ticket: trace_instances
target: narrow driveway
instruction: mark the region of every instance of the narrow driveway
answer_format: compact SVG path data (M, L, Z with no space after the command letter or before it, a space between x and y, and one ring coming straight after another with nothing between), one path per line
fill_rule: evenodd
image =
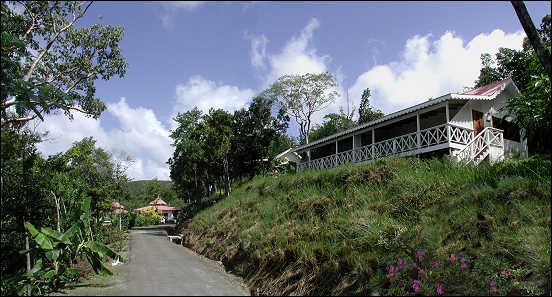
M223 268L211 261L203 258L183 246L169 242L165 233L162 229L151 228L131 231L129 241L129 260L127 269L128 295L188 295L195 296L200 295L204 296L209 295L234 295L244 296L249 295L248 291L244 288L232 277L224 272Z

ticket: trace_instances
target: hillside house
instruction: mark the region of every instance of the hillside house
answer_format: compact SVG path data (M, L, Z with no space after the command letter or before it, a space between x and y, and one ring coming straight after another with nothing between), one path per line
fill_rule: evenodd
M151 208L153 208L162 212L162 217L163 215L162 221L163 223L168 222L176 222L177 214L182 208L183 207L173 207L166 205L168 204L158 197L157 198L149 203L149 205L141 208L134 209L134 211L139 212Z
M335 167L346 162L363 163L380 157L416 155L420 156L449 154L460 161L479 163L483 161L493 162L515 154L527 158L527 142L523 132L512 121L503 108L509 99L517 95L519 91L512 80L508 78L461 94L450 93L393 113L384 117L289 150L285 155L296 153L302 157L297 166L297 170Z

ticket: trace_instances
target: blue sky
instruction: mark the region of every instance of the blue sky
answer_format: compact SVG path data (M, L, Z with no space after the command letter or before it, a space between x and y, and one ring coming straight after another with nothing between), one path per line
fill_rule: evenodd
M351 105L358 106L362 90L368 87L372 90L372 104L387 114L437 96L472 86L481 66L479 57L483 52L496 53L499 47L520 48L525 35L510 2L208 2L105 2L93 4L79 25L84 26L96 23L124 26L125 34L120 44L128 64L126 77L97 82L97 95L109 107L96 121L77 114L72 122L59 115L50 115L38 126L41 131L50 131L49 138L38 147L44 155L65 151L74 142L93 135L99 145L112 152L116 158L133 157L127 172L132 179L169 179L169 169L165 163L172 154L168 129L173 128L172 117L178 112L183 112L197 106L206 112L210 107L222 108L231 112L247 105L251 98L281 75L328 71L338 77L340 99L314 117L319 123L324 114L337 111L341 105L346 108L345 93L348 89ZM550 12L550 2L525 2L530 14L537 27L545 14ZM295 124L287 133L295 136L299 133Z

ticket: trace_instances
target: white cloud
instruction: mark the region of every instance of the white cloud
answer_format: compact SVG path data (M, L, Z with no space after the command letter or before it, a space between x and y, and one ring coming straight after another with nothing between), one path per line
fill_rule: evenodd
M481 66L480 55L485 52L490 53L493 57L500 47L521 49L525 34L521 31L509 34L497 29L488 34L483 33L478 35L465 45L463 40L452 32L446 32L437 40L433 40L430 34L423 36L417 35L407 40L400 60L382 65L375 65L359 76L350 91L351 98L355 98L355 104L358 106L362 92L366 87L372 90L371 104L381 109L387 114L424 101L431 97L437 97L448 93L462 91L464 87L472 86L479 75Z
M191 110L193 107L197 107L204 113L208 113L210 108L221 109L231 112L246 106L256 92L251 89L241 89L235 86L226 85L205 79L201 75L196 75L189 78L188 82L184 84L178 84L176 87L176 102L173 109L174 114Z
M163 10L161 17L162 24L166 27L170 27L173 23L177 13L179 10L192 11L196 9L205 4L205 1L169 1L161 3Z
M293 36L284 47L279 54L269 55L268 59L270 67L270 71L265 79L265 86L269 85L282 75L291 74L321 73L328 70L327 63L331 62L329 55L318 55L316 49L312 45L313 32L321 25L316 18L312 18L298 36Z
M266 49L266 45L268 42L268 40L264 34L257 36L246 34L245 37L251 40L251 64L256 67L265 67Z
M66 151L75 141L79 141L86 137L92 136L97 141L97 145L112 153L117 160L124 160L124 156L130 156L136 161L127 169L127 175L136 180L157 178L164 181L169 179L169 169L166 162L172 155L174 149L170 145L171 141L168 130L156 117L152 110L140 107L133 108L128 105L124 97L118 102L107 105L107 111L119 121L120 127L108 130L101 125L101 120L96 120L86 117L80 113L75 113L72 121L62 114L54 114L46 116L44 121L38 125L38 131L50 131L47 140L37 145L42 154L48 155Z

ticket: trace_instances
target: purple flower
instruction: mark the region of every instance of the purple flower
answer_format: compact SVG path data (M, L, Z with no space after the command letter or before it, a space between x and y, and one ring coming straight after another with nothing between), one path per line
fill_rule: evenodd
M492 293L497 292L497 288L493 286L493 287L490 288L491 292L494 292Z
M437 285L436 283L436 290L437 294L442 295L443 293L443 288L442 284L438 283Z
M385 276L388 278L390 278L394 276L394 273L390 273Z
M446 260L448 260L452 263L454 263L456 259L454 258L456 257L450 257Z
M501 273L501 275L503 275L507 277L509 276L508 272L506 270L502 270Z
M494 286L495 282L494 284L494 281L492 281L488 280L487 282L490 286Z
M424 272L424 270L422 269L418 269L418 274L423 274Z
M434 267L438 266L439 263L433 261L429 263L431 264L429 265L432 265Z
M461 267L463 269L467 268L467 266L464 262L463 264L462 262Z
M416 268L417 268L417 267L416 263L413 263L413 267Z
M423 253L425 252L417 252L417 255L420 262L421 262L425 254Z
M419 285L423 284L422 283L422 280L414 280L413 283L412 287L415 291L416 293L419 289Z
M400 266L403 262L401 258L398 259L398 263Z
M390 268L390 272L393 272L395 267L391 265Z
M458 257L459 262L464 263L464 260L466 260L462 257Z

